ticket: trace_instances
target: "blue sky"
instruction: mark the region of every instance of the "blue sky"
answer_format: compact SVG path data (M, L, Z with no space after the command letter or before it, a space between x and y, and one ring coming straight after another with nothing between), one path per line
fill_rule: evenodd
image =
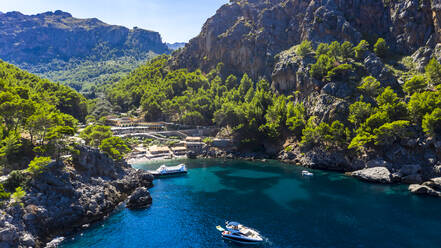
M0 11L7 12L15 10L27 14L34 14L49 11L62 10L71 13L74 17L83 18L88 18L95 17L107 23L122 25L131 28L135 26L142 28L160 32L165 42L174 42L187 41L197 35L206 19L213 15L219 7L228 2L228 0L0 0Z

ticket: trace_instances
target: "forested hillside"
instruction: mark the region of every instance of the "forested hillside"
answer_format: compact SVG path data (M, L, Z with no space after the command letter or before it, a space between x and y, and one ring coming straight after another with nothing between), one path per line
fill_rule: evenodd
M38 154L42 156L56 156L64 147L62 143L64 136L70 136L74 134L77 126L78 120L83 120L87 114L87 108L85 98L71 88L43 79L21 70L14 66L0 61L0 137L0 170L4 169L8 170L26 165L34 156Z
M301 72L305 78L302 90L294 91L289 94L280 94L271 89L269 81L264 80L254 81L246 74L238 78L234 75L223 74L223 64L219 63L217 67L206 74L198 70L190 72L186 69L172 70L169 66L172 57L162 56L132 72L130 76L108 89L108 98L114 105L121 106L123 111L141 107L145 114L145 120L167 120L196 125L217 125L236 139L244 148L264 151L267 147L281 146L287 138L293 144L285 147L286 151L292 151L297 145L304 151L321 148L325 151L347 151L357 157L375 150L378 154L387 153L389 147L401 142L428 137L435 140L441 133L441 96L440 92L441 74L441 65L434 57L420 72L411 57L397 57L391 53L385 40L380 38L373 46L364 40L354 46L349 42L320 43L314 47L311 42L305 41L277 55L282 67L287 65L300 64L296 68L304 68ZM377 72L373 74L372 63L376 64Z
M95 18L87 19L77 19L68 13L60 11L56 11L33 15L25 15L18 12L10 12L0 15L0 59L7 61L31 72L54 81L63 83L83 92L94 92L97 87L117 81L129 72L158 54L169 53L167 45L163 43L159 33L138 28L129 29L121 26L107 24Z

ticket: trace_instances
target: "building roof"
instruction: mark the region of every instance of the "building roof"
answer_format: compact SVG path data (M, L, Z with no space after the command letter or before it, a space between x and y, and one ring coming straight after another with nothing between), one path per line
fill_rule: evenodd
M186 141L193 142L200 142L202 140L201 137L186 137Z
M149 151L152 152L168 152L170 151L168 147L164 146L153 146L149 148Z
M172 150L175 151L182 151L187 150L186 147L173 147Z

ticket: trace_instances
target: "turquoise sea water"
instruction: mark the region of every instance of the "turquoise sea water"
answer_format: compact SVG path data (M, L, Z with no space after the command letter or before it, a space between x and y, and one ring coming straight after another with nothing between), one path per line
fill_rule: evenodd
M266 241L258 247L427 247L441 247L441 199L410 195L407 191L407 186L389 186L363 183L338 173L319 171L313 171L316 175L310 179L301 176L302 168L273 161L265 162L255 162L212 160L189 160L187 161L169 161L168 166L185 162L190 169L187 176L155 180L154 187L150 191L153 198L153 205L147 210L132 211L124 208L117 211L109 218L93 225L88 229L73 237L68 237L62 248L93 247L239 247L222 239L215 226L223 223L227 220L234 220L256 229L264 236ZM138 168L152 169L159 167L160 164L137 165Z

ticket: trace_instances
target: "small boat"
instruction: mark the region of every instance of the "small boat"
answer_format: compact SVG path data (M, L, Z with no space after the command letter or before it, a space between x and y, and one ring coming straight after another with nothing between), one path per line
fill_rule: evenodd
M241 224L237 222L226 222L226 227L225 229L220 226L217 226L216 229L222 232L222 237L227 240L238 243L243 244L258 244L264 241L260 234L256 231L250 228L246 227Z
M158 169L154 170L150 170L149 172L156 178L170 176L182 174L186 174L187 172L186 166L185 164L181 164L176 166L171 166L161 165Z
M303 170L302 172L302 176L313 176L314 174L313 173L306 170Z

